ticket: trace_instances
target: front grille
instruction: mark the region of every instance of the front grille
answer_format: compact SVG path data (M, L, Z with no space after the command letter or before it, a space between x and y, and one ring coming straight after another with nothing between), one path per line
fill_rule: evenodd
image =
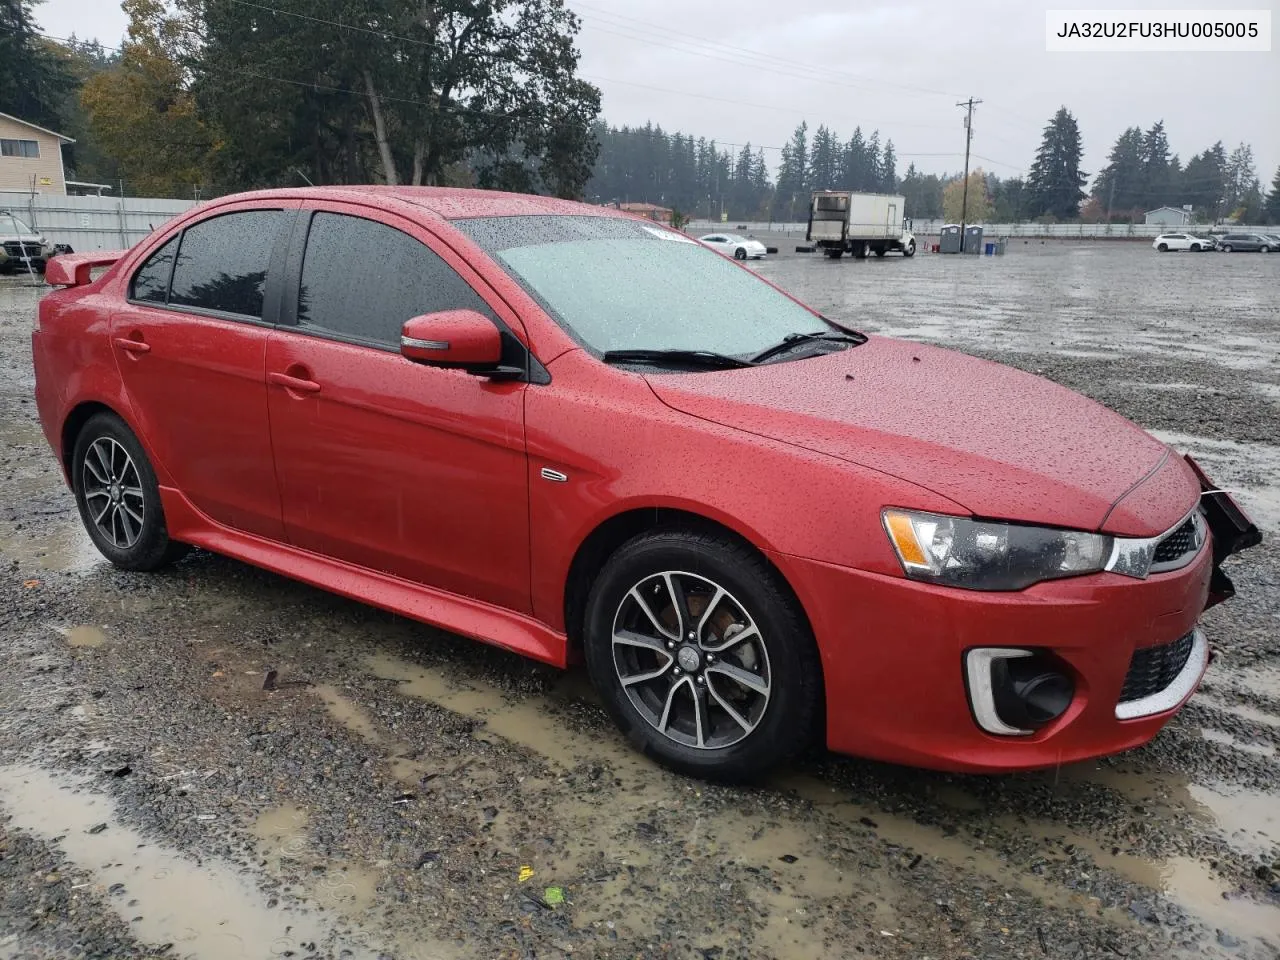
M1158 544L1153 557L1153 564L1159 564L1175 562L1198 548L1197 539L1197 527L1194 512L1184 523Z
M1190 632L1171 643L1138 649L1133 654L1120 697L1121 703L1143 699L1168 687L1186 664L1194 645L1194 633Z
M33 258L39 258L41 255L41 246L37 243L23 243L16 241L9 241L4 243L4 248L5 252L9 257L18 258L28 257Z

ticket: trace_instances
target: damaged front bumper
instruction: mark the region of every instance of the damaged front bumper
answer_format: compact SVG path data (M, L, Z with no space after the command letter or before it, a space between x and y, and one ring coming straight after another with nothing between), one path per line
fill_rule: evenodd
M1202 489L1200 505L1211 533L1213 564L1206 609L1235 596L1234 584L1221 567L1222 562L1231 555L1260 544L1262 540L1260 531L1228 493L1216 487L1192 457L1186 455L1185 459L1197 478Z

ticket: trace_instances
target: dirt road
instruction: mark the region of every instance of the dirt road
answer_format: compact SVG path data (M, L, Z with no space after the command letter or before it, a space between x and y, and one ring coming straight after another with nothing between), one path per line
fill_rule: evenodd
M858 327L957 347L1041 373L1101 400L1195 456L1250 509L1271 540L1233 564L1240 597L1205 616L1216 656L1201 694L1149 747L1105 761L998 779L929 773L814 753L759 788L723 789L664 773L623 746L578 671L564 674L202 552L155 576L117 573L93 552L35 421L28 339L39 290L0 280L0 842L0 957L331 957L846 958L1280 957L1280 256L1157 255L1143 246L1013 246L1005 258L928 257L858 262L785 255L757 269L836 318Z

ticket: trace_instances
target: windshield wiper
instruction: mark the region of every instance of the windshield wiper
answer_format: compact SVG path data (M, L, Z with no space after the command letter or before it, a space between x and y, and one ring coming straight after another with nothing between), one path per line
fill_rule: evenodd
M853 345L859 345L866 342L867 337L854 331L846 331L842 327L838 330L828 331L789 333L780 342L769 347L750 358L752 363L760 363L792 349L801 343L814 341L843 342Z
M603 360L607 363L627 363L666 366L690 365L716 369L727 369L754 366L754 361L739 358L711 351L683 349L620 349L603 352Z

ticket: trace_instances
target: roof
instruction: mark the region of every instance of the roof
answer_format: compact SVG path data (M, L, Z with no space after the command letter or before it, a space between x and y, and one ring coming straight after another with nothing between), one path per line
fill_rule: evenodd
M407 203L429 211L446 220L504 216L561 215L596 216L627 216L624 212L615 209L551 197L465 188L364 185L289 188L226 196L214 202L220 203L252 198L256 196L307 199L325 198L367 204L373 197Z
M1177 213L1181 215L1189 216L1191 212L1182 208L1165 205L1145 212L1148 215L1166 210Z
M0 113L0 117L20 124L50 135L66 143L75 143L75 140L52 130L40 126L12 115Z

